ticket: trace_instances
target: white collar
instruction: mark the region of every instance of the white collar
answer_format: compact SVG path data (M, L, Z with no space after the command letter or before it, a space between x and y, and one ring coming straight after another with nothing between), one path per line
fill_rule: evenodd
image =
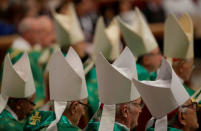
M20 50L30 51L32 48L28 41L24 39L24 38L20 36L20 37L17 38L12 45L12 48Z
M18 121L18 118L15 112L14 113L8 105L7 104L5 109Z

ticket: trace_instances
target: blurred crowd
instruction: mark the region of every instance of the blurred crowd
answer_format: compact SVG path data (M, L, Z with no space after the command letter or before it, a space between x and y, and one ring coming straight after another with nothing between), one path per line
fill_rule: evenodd
M93 43L93 39L96 22L99 16L103 16L106 26L108 26L112 20L116 15L120 15L122 19L130 24L134 15L133 11L134 7L139 7L143 13L146 19L150 23L156 23L160 25L158 27L162 28L159 23L164 23L165 19L169 13L173 13L179 17L185 12L189 13L193 20L194 25L195 45L195 57L200 56L198 49L200 47L198 44L201 38L201 33L200 29L201 17L200 13L201 11L201 1L199 0L163 0L108 0L73 0L82 30L83 30L87 43ZM48 38L44 35L50 36L51 30L48 26L44 27L43 22L40 22L39 17L45 16L49 21L53 23L52 15L51 11L55 10L60 13L66 13L67 4L72 0L30 0L26 1L20 0L1 0L0 7L0 35L3 36L13 34L19 34L21 25L24 18L30 17L34 17L38 24L37 26L38 30L42 30L40 28L48 28L48 31L42 35L36 36L38 41L35 43L44 44L50 44L55 42L55 38ZM159 35L161 36L157 40L161 49L163 49L163 39L161 38L164 35ZM38 42L39 40L38 36L44 37L46 38L45 43ZM91 48L87 46L87 51L91 51ZM27 24L33 28L35 28L35 26ZM54 35L53 31L52 33L53 37ZM35 32L41 32L37 31Z

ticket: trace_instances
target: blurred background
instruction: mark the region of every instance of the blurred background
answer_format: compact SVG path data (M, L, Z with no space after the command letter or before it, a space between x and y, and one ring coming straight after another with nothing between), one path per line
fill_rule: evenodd
M117 14L125 21L129 24L134 16L133 10L136 6L143 12L145 17L148 22L151 29L159 44L162 52L163 50L163 44L164 22L166 17L169 13L173 13L178 17L187 12L191 15L194 25L194 40L195 62L195 66L192 77L190 82L191 88L197 88L201 86L201 0L25 0L0 0L0 64L1 64L6 53L9 48L14 40L18 37L19 33L20 24L21 20L27 17L47 17L53 22L51 11L55 10L56 11L61 13L65 13L68 3L72 1L74 3L79 20L86 39L89 46L93 44L93 39L96 22L99 16L103 16L106 27L111 21ZM41 37L49 38L50 34L47 33ZM54 34L51 34L52 36L51 42L46 43L54 43ZM44 20L40 26L47 26ZM38 34L38 39L42 39L40 37Z

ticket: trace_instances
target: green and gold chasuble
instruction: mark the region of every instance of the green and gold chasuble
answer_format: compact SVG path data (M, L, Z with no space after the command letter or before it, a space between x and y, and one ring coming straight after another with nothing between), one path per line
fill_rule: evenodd
M36 111L29 117L28 117L25 128L24 127L24 131L45 131L50 124L56 119L55 114L54 112L50 111ZM66 118L68 117L62 116L60 120L57 124L58 131L81 131L81 129L74 125L70 123L70 121Z
M23 129L25 125L25 120L19 121L14 118L5 108L2 113L0 115L0 131L23 131Z

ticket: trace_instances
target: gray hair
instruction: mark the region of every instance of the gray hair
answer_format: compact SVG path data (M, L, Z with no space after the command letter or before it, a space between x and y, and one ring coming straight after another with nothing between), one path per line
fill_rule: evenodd
M131 111L133 107L134 106L130 106L132 105L128 102L126 103L116 104L116 116L121 116L122 115L121 112L121 106L123 105L127 105Z

